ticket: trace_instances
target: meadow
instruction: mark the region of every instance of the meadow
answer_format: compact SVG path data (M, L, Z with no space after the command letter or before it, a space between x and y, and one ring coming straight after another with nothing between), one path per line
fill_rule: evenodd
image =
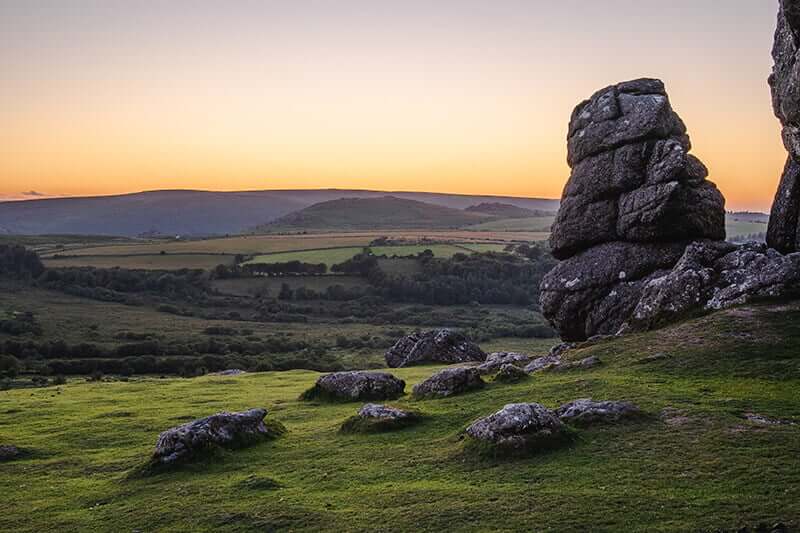
M592 370L538 374L516 386L491 383L483 390L442 400L399 399L392 404L418 409L426 416L421 425L387 434L345 435L338 428L361 404L329 404L296 400L319 374L306 371L253 373L235 377L210 376L188 379L133 378L128 381L87 382L80 378L58 387L0 392L0 441L24 448L26 456L1 466L0 530L27 532L60 530L179 531L523 531L719 531L782 522L794 528L800 515L800 365L796 357L800 312L796 306L740 307L650 333L587 344L567 354L572 361L596 354L605 364ZM578 440L569 447L520 459L488 459L467 454L460 434L469 423L512 402L539 402L550 408L579 397L632 400L648 413L642 421L578 430ZM216 454L209 459L151 477L132 476L149 457L159 432L185 421L224 410L240 410L259 406L269 409L268 419L280 421L289 429L283 437L247 448ZM412 386L439 368L425 366L391 371ZM744 416L752 412L782 423L758 423Z

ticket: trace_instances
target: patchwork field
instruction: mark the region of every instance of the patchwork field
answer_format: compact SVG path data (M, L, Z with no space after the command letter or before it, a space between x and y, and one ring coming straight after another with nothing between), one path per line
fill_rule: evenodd
M132 269L158 270L195 269L209 270L221 264L231 265L235 263L235 255L191 253L193 254L171 254L144 255L135 254L123 256L101 255L83 255L72 257L44 258L43 263L48 267L81 267L88 266L100 268L112 268L116 267Z
M0 442L13 443L28 452L23 458L3 465L0 480L0 530L30 532L59 530L224 531L521 531L707 531L730 530L783 522L791 531L800 517L800 409L796 392L800 384L800 366L796 343L800 312L792 306L739 308L651 333L604 341L570 352L569 359L598 355L605 364L593 370L539 374L518 385L491 384L484 390L441 400L414 400L406 396L392 404L418 409L426 416L421 425L388 434L344 435L338 428L361 404L328 404L296 400L319 374L301 371L187 379L134 378L129 381L89 383L77 379L61 387L0 392ZM488 459L466 454L460 434L469 423L512 402L539 402L550 408L579 397L631 400L649 415L639 422L577 430L578 440L569 447L520 459ZM130 477L148 458L159 432L188 420L224 410L240 410L260 406L269 409L268 418L282 422L289 432L276 440L215 455L214 459L151 477ZM406 391L435 371L438 366L391 370L407 382ZM759 423L752 413L780 423Z

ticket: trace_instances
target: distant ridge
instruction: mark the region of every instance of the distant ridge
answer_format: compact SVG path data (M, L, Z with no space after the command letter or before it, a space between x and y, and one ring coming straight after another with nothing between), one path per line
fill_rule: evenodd
M483 203L467 207L465 210L469 212L486 214L498 217L507 218L525 218L555 216L555 211L540 210L528 209L514 205L497 202L485 202Z
M343 198L374 198L390 195L397 198L425 202L455 209L461 209L484 202L500 202L528 209L556 210L558 206L558 200L417 192L392 192L365 190L331 189L279 190L220 192L194 190L163 190L108 196L33 199L29 200L0 202L0 234L88 234L126 236L131 237L147 234L206 236L239 233L318 203Z

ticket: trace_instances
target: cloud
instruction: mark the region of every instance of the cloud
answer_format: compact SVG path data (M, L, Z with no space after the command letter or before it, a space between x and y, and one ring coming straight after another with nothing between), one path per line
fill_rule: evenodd
M34 190L30 190L30 191L20 193L24 196L33 197L39 197L46 196L46 194Z

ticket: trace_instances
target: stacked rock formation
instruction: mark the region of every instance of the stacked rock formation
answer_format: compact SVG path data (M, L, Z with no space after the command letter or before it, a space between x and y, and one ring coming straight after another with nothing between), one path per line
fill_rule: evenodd
M772 94L774 112L781 122L783 142L789 154L771 212L767 235L767 242L769 246L783 253L788 253L800 250L800 236L798 232L800 209L800 3L796 0L781 0L773 50L774 68L769 80Z
M684 123L673 110L662 81L653 79L639 79L607 87L577 106L571 117L568 136L568 162L572 170L552 232L550 243L553 255L563 261L544 278L541 287L541 303L543 312L565 340L582 340L600 334L615 334L633 312L647 283L667 273L680 259L687 244L696 239L721 240L725 238L724 199L714 184L706 179L708 171L701 161L689 153L691 146Z

